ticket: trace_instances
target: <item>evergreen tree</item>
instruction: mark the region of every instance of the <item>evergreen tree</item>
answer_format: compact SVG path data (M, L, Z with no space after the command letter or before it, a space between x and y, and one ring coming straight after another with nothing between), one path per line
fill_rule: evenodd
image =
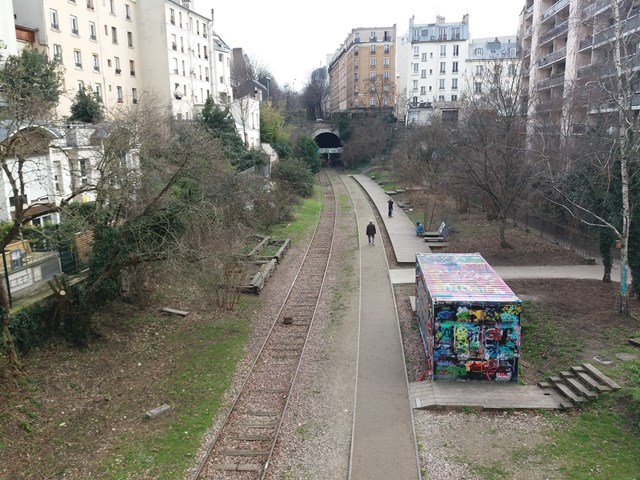
M69 119L71 121L90 123L99 123L103 118L103 109L102 105L95 94L84 87L81 87L78 91L71 107L71 115Z

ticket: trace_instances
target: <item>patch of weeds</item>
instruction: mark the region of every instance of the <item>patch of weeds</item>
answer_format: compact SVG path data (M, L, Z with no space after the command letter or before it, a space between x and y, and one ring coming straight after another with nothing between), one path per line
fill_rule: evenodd
M499 463L490 466L478 465L472 465L471 468L474 473L481 475L484 479L489 480L500 480L509 478L509 474L505 468Z
M31 423L25 420L25 421L20 422L20 426L24 431L28 433L32 433L33 429Z
M311 433L311 425L308 423L302 423L304 424L299 424L296 428L296 434L302 438L304 440L308 439L312 436Z
M472 407L466 406L462 408L462 412L466 414L472 414L474 413L474 409Z
M315 185L313 194L311 198L304 199L301 203L297 205L293 213L294 217L294 221L286 224L277 225L271 228L269 233L276 238L291 238L292 242L300 240L312 226L316 224L322 208L322 190Z

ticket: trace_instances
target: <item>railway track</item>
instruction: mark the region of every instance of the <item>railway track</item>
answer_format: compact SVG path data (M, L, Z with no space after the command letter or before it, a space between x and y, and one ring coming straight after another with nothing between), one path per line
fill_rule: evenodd
M307 251L284 302L221 428L209 447L206 457L197 469L194 480L215 479L236 479L249 480L265 478L299 368L324 285L327 269L332 252L337 212L337 204L333 187L327 174L323 172L319 177L323 193L323 204L320 218Z

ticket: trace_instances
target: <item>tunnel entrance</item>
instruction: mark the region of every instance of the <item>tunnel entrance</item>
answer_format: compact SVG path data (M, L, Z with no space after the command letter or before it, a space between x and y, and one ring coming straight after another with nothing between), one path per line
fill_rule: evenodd
M341 159L342 147L341 141L338 135L328 130L322 131L314 135L314 140L319 148L319 152L324 164L330 166L341 165L342 163Z

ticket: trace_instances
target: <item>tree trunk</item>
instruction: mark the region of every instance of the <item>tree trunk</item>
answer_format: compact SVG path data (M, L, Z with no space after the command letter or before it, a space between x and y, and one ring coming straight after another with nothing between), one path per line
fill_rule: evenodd
M2 325L0 331L0 348L4 349L4 353L7 355L8 361L5 367L6 371L0 371L0 377L5 376L8 378L12 378L23 374L22 366L19 360L14 341L9 328L11 317L9 301L4 285L0 284L0 307L3 311L2 316Z
M500 239L500 246L503 248L512 248L512 246L507 242L505 234L506 227L507 221L506 215L500 215L499 231Z

